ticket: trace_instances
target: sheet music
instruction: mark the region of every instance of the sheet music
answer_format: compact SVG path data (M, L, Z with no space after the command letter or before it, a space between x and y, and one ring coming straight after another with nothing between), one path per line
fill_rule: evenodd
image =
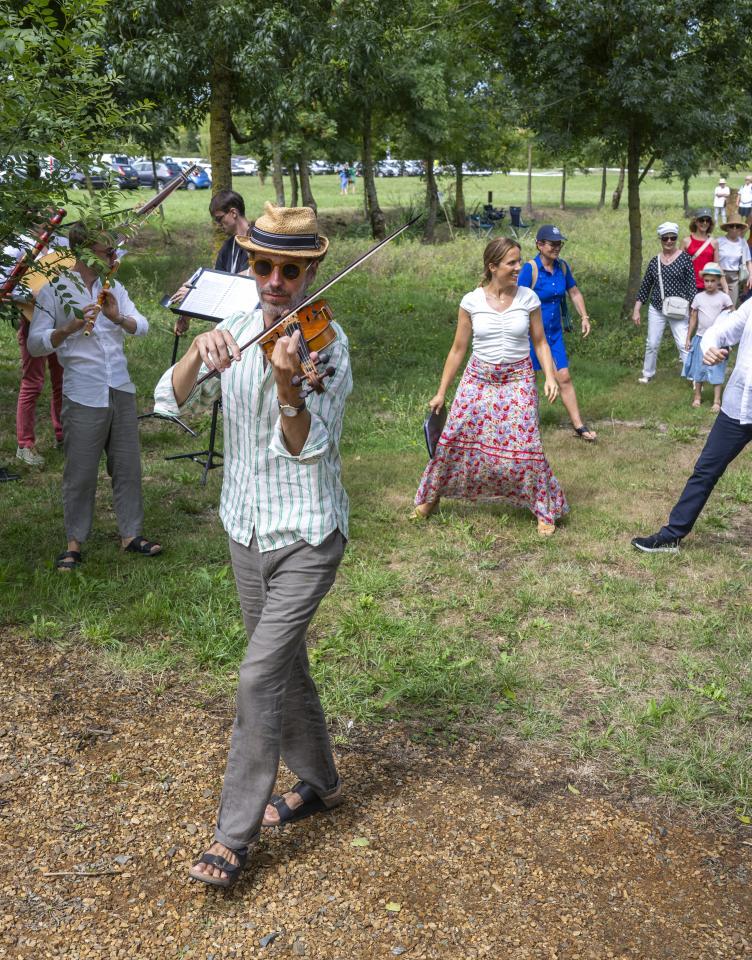
M223 320L238 312L250 312L256 307L258 300L255 279L244 275L235 275L221 271L203 270L195 281L195 285L188 292L180 304L171 309L187 315L210 317L218 321Z

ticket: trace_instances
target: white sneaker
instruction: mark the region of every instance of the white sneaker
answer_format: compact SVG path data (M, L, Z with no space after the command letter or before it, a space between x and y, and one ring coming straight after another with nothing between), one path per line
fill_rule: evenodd
M40 467L44 465L45 461L44 457L33 448L25 447L18 447L17 449L16 458L30 466Z
M647 377L643 376L639 378L637 382L641 384L646 385L650 383L652 379L651 377Z

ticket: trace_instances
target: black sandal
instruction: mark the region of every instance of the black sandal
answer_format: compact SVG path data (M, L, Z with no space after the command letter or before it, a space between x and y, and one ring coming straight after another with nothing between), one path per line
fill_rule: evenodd
M195 863L189 872L190 878L207 884L227 888L232 887L237 881L246 863L248 856L248 847L241 850L232 850L233 854L237 857L238 863L234 864L220 855L207 852ZM201 863L216 867L227 874L226 878L216 877L203 873L192 873L193 869Z
M162 548L160 544L146 540L143 536L139 536L133 538L124 549L125 552L132 552L147 556L157 556L162 553ZM159 550L152 552L153 546L159 546Z
M279 815L279 821L273 824L262 824L263 827L270 828L279 826L302 819L320 812L332 810L337 806L339 802L329 806L318 796L310 785L300 781L288 791L299 795L303 802L292 810L282 796L273 795L269 802L277 811Z
M579 427L573 427L575 434L585 441L591 443L597 443L597 435L590 437L585 436L586 433L594 433L588 425L584 423Z
M72 571L78 568L82 562L82 556L80 551L65 551L56 558L55 567L58 571Z

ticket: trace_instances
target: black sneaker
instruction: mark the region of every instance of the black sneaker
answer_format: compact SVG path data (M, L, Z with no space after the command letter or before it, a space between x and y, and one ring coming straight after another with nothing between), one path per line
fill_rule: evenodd
M659 534L655 534L647 537L636 537L631 540L632 547L644 552L657 552L678 553L679 549L680 539L666 537Z

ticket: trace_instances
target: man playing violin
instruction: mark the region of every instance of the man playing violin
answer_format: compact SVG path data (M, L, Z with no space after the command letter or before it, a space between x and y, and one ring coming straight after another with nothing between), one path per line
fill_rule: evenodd
M211 400L221 387L224 416L224 479L219 512L229 538L231 558L249 642L239 673L236 713L213 844L189 872L194 879L226 888L236 881L261 830L335 807L340 801L341 787L318 694L310 674L305 634L316 609L333 584L348 536L348 499L341 482L339 446L345 400L352 388L347 338L335 323L336 340L327 349L327 361L335 370L324 391L301 396L300 331L278 338L268 364L258 344L241 353L238 346L262 332L303 301L329 245L319 233L314 212L308 208L280 208L268 203L247 238L235 238L248 253L259 301L250 312L236 315L196 337L180 361L163 375L155 391L155 409L178 415L204 395ZM272 796L280 758L300 781L281 797ZM197 379L207 370L220 373L194 390Z
M99 464L103 451L107 456L107 470L112 479L113 502L123 550L153 557L162 551L161 544L148 541L142 536L143 510L139 437L134 383L130 380L123 344L125 335L146 335L149 321L138 312L123 285L114 281L108 290L102 276L112 274L117 264L114 238L99 223L94 229L78 221L70 226L67 240L76 259L70 270L38 290L27 343L31 356L45 356L55 352L63 368L62 420L64 435L63 509L68 548L55 560L58 571L70 572L81 564L81 547L92 528Z

